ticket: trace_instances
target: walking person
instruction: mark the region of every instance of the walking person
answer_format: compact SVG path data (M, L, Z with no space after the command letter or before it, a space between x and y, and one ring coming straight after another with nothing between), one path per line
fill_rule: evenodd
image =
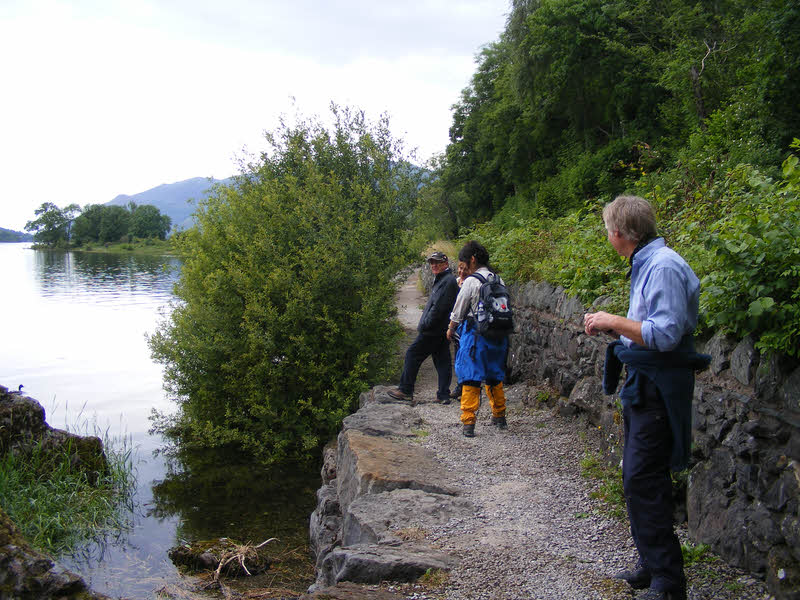
M607 395L615 392L623 365L627 368L627 376L619 395L622 402L624 425L623 484L632 537L639 555L636 568L615 575L637 589L649 588L642 598L649 600L685 600L687 595L681 548L673 527L672 486L669 469L680 470L687 468L691 433L691 413L695 371L707 367L711 357L695 353L693 334L698 318L700 282L683 258L665 245L664 239L656 236L656 218L647 200L633 196L620 196L604 208L603 217L609 242L620 255L630 259L630 300L627 318L601 311L584 316L585 334L590 335L607 332L619 337L607 348L603 387Z
M458 291L456 280L449 267L448 257L442 252L436 251L431 254L427 260L434 275L434 282L427 302L418 325L418 335L406 352L403 369L398 387L388 393L395 399L412 402L415 382L421 365L427 357L431 356L438 375L437 401L443 404L450 404L450 384L452 377L452 369L449 342L446 336L449 314L454 304Z
M465 277L451 314L447 334L449 341L457 337L459 342L455 365L458 382L462 387L461 398L461 417L463 436L474 437L475 433L476 414L481 404L481 383L485 382L492 413L492 424L501 429L507 429L506 404L503 383L505 376L505 361L508 345L508 337L493 339L478 334L476 321L482 283L492 277L504 282L489 269L489 253L478 241L470 241L463 246L458 255L459 263L464 263Z

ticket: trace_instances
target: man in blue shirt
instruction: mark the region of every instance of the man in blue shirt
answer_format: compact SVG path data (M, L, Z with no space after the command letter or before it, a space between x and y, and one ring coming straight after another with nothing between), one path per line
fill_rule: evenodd
M602 211L609 242L619 254L631 260L630 302L627 318L602 311L585 315L584 322L587 336L607 332L620 337L607 350L603 387L608 394L615 392L623 363L628 371L620 396L623 406L624 429L623 482L632 536L640 558L635 569L617 574L635 588L650 588L642 598L650 600L686 600L686 583L680 546L672 522L672 485L669 471L687 468L691 430L691 406L694 383L694 371L707 366L709 357L694 352L693 333L697 323L700 287L699 280L683 258L665 245L664 239L656 236L656 220L651 206L646 200L633 196L619 196Z

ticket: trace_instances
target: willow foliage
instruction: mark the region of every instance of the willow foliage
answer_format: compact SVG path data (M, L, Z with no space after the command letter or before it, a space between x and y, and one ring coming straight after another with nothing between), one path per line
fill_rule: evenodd
M266 137L271 148L230 185L220 187L198 207L198 226L182 236L181 248L185 261L176 293L180 301L149 343L155 359L166 366L166 382L180 405L177 417L156 419L156 428L178 439L183 446L226 446L247 451L263 464L307 457L334 433L367 383L385 376L400 330L395 318L393 276L404 259L402 250L407 218L419 187L417 171L403 159L401 145L391 137L385 118L375 125L366 121L363 114L334 108L332 127L311 120L281 127Z

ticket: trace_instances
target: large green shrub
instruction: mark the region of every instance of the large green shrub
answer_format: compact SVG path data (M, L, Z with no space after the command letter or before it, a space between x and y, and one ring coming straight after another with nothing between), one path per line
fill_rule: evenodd
M791 154L783 163L783 181L775 182L750 165L741 164L724 175L697 181L693 172L685 168L658 174L642 173L633 190L648 199L655 208L661 236L688 261L702 281L700 329L724 330L739 338L752 334L761 351L800 355L800 160ZM516 281L543 280L559 285L588 305L602 296L610 301L606 309L625 313L627 302L626 260L619 257L607 242L600 207L609 197L560 218L519 220L517 227L508 227L508 215L467 233L485 242L493 261L506 277ZM792 147L800 150L800 141L796 140Z
M180 243L185 262L176 292L180 301L150 343L154 357L166 366L166 379L180 406L177 417L158 419L156 427L174 436L185 446L227 446L247 451L264 464L309 456L335 432L367 384L385 376L400 330L395 318L393 275L405 260L403 238L418 185L418 173L402 160L400 145L389 135L387 122L369 124L362 114L333 109L335 124L329 129L314 121L285 126L267 137L271 147L230 186L217 188L199 207L197 228L183 235Z
M738 336L753 335L758 337L757 347L764 351L775 351L800 357L800 188L797 184L797 157L793 156L784 162L785 181L778 184L763 176L754 168L744 165L731 172L724 184L725 192L721 199L722 213L700 236L708 255L700 267L703 286L701 305L705 320L709 326L726 330ZM682 213L690 219L691 209Z

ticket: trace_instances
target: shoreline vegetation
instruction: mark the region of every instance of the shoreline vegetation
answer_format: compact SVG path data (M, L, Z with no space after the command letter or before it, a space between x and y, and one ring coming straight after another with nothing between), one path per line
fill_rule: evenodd
M30 247L34 250L44 250L49 251L56 250L103 254L123 254L146 255L179 256L179 253L172 242L168 240L148 239L136 239L129 242L101 243L86 243L81 245L60 247L55 248L44 245L35 244Z
M132 499L136 484L132 458L132 444L129 438L111 436L109 432L91 428L88 422L79 423L64 430L52 430L44 421L36 431L54 432L66 438L65 443L54 443L43 437L30 443L14 442L14 432L9 432L0 450L0 507L31 546L56 558L68 554L88 541L97 541L122 535L132 527ZM104 467L98 469L85 459L87 442L93 442L99 447ZM11 407L8 418L13 422L16 409ZM16 421L30 422L21 412ZM30 403L38 404L34 399L22 397ZM6 395L6 402L14 396Z

